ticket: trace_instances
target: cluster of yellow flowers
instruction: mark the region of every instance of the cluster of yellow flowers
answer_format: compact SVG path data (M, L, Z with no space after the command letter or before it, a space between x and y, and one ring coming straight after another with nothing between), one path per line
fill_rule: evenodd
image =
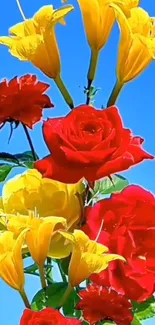
M69 288L76 286L86 279L93 273L98 273L106 268L111 260L118 259L125 260L121 257L114 254L108 254L108 248L91 240L80 230L76 229L81 221L85 190L85 185L81 182L74 185L68 185L42 177L40 173L34 169L27 171L23 174L16 176L4 184L0 205L1 223L0 248L0 277L9 285L13 288L19 291L25 302L26 294L24 290L24 279L23 254L29 252L39 269L42 287L46 288L46 279L44 271L44 264L47 257L58 259L64 258L72 254L71 257L68 276L69 276Z
M117 79L113 94L113 98L117 96L124 84L130 81L139 75L151 62L155 57L155 19L151 17L145 10L139 7L140 0L93 0L89 1L89 6L87 0L78 0L83 18L86 34L91 50L91 57L90 68L88 74L89 83L94 79L98 58L101 51L107 42L116 19L117 20L121 33L118 57L117 72ZM57 23L65 24L64 18L68 13L72 12L74 8L71 4L55 10L52 5L43 7L30 19L26 19L23 14L24 21L10 28L9 33L10 37L0 37L0 43L8 46L11 54L22 61L27 61L31 62L42 71L46 75L54 80L72 107L72 101L61 79L61 68L60 55L55 33L55 27ZM64 0L62 2L66 3L68 1Z

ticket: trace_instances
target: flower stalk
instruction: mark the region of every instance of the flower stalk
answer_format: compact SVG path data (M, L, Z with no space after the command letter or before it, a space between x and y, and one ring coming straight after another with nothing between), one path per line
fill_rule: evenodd
M23 301L26 308L31 309L31 307L27 296L24 289L20 291L19 292L21 297Z
M87 93L86 91L87 96L86 100L86 104L89 105L90 99L90 91L92 83L95 78L96 71L97 67L99 52L98 50L91 50L91 55L89 67L87 77L88 82L87 85Z
M74 107L74 104L72 98L69 93L63 81L60 76L61 75L57 75L57 76L54 80L63 97L65 101L70 108L71 109L75 108Z
M38 159L36 155L35 151L31 138L27 129L26 125L22 123L23 128L27 139L31 150L34 161L37 161Z
M117 80L112 91L110 96L108 100L107 107L113 106L116 102L121 91L124 85L120 82Z
M68 298L73 290L73 288L69 282L68 285L68 286L61 300L60 301L59 308L60 308L65 305L66 302Z
M45 288L47 287L46 282L44 270L44 266L42 266L38 265L39 272L40 276L41 284L43 289L47 289Z

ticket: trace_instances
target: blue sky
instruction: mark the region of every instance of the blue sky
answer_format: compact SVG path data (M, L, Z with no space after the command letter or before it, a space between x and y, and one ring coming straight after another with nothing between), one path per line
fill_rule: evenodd
M83 89L86 84L87 68L88 70L90 52L84 32L80 12L76 0L72 0L69 2L75 6L75 11L67 17L67 27L57 26L57 36L62 59L62 76L77 106L85 102L85 97L83 93ZM154 80L155 72L155 62L153 62L143 74L137 79L125 87L117 103L124 121L125 126L132 129L134 134L142 136L145 140L144 146L147 151L155 155L155 106L154 102L155 86ZM52 86L48 93L55 105L54 109L45 111L44 118L65 115L69 111L55 85L51 80L47 78L38 70L29 63L23 63L12 57L6 47L0 46L0 79L6 78L10 79L15 76L20 76L29 73L36 74L40 80L47 82ZM99 66L94 86L102 88L96 99L96 107L101 107L101 105L105 105L115 81L115 69L117 57L118 31L118 27L115 26L107 45L100 55ZM17 293L0 281L1 303L0 324L10 325L10 317L11 319L11 325L18 325L24 306ZM155 161L147 161L123 174L128 178L131 183L138 184L155 193L155 184L154 180L155 168ZM7 35L9 27L23 20L22 19L15 0L6 0L0 2L0 35ZM23 152L30 149L25 141L25 137L20 127L15 131L9 146L7 142L9 133L9 129L7 125L0 133L0 151L7 151L11 153ZM31 134L36 151L40 157L45 156L48 152L42 137L41 130L41 124L38 124ZM42 0L32 1L22 0L22 6L26 17L30 18L41 6L51 4L51 0ZM26 280L26 288L30 301L39 287L39 281L29 276ZM155 16L155 4L154 0L141 0L141 6L148 11L151 16ZM57 8L62 5L60 0L53 0L52 4ZM144 324L153 325L154 321L150 320Z

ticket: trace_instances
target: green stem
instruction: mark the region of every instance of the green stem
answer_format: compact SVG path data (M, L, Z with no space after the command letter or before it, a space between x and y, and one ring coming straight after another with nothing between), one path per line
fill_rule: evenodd
M59 307L60 309L63 305L64 307L64 303L65 304L73 289L73 288L70 284L69 282L68 285L68 286L60 302Z
M28 131L26 125L22 123L23 128L27 139L31 150L34 161L38 160L36 155L32 141Z
M31 309L31 307L28 299L24 289L20 291L19 292L21 297L24 303L26 308Z
M63 97L64 97L64 99L70 108L71 109L75 108L74 107L74 104L72 99L67 89L60 76L59 74L54 80Z
M107 106L107 107L111 106L115 104L118 97L123 87L123 84L121 83L117 80L115 84L111 94L108 101Z
M48 266L50 269L48 273L46 272L47 284L50 285L52 281L52 261L51 257L47 257L47 270L48 272Z
M45 274L44 270L44 266L40 266L38 265L39 272L40 276L41 284L43 289L46 289L47 285L46 284Z
M99 54L99 51L97 50L91 50L91 55L89 67L87 77L88 82L87 87L87 93L86 104L89 105L90 99L90 90L92 83L95 78L95 77L97 66Z
M60 273L63 281L65 283L67 283L67 279L62 269L59 261L57 261L57 263L59 270Z

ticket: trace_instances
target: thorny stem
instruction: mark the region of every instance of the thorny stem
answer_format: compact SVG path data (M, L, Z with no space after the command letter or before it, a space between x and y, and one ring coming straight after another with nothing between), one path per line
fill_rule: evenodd
M17 5L23 19L24 20L26 20L26 18L23 11L19 0L16 0Z
M34 148L32 141L26 126L24 126L26 125L22 123L23 128L27 139L32 153L34 161L38 160L37 159L37 158Z

